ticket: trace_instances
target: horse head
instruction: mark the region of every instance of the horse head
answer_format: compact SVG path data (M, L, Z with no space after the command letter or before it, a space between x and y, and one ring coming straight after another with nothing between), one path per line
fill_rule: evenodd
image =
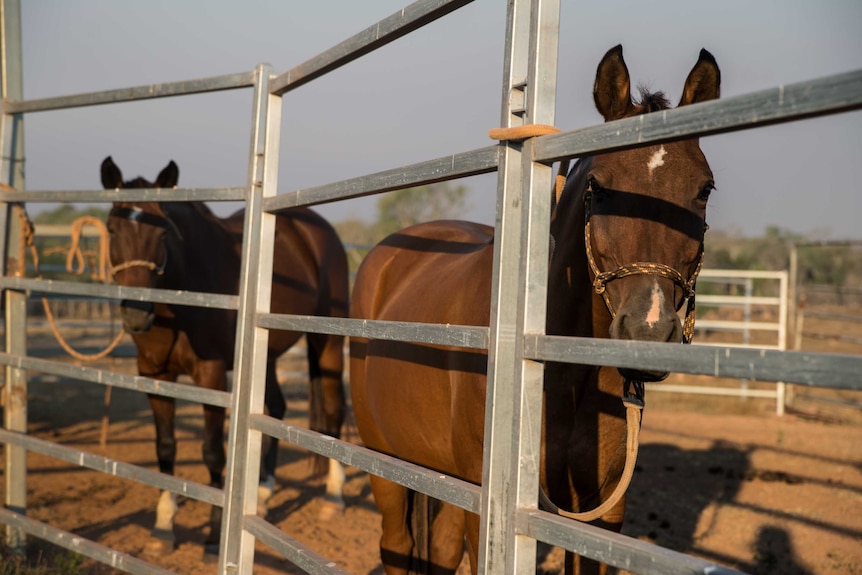
M594 315L609 312L611 320L607 332L613 339L665 342L690 341L693 324L694 284L702 262L707 200L714 187L713 175L696 138L607 153L584 159L576 165L569 179L583 198L584 242L589 274L595 292ZM607 122L669 108L668 101L662 93L651 94L642 89L639 103L632 100L629 75L620 45L608 51L599 65L594 86L594 102ZM687 78L679 105L689 105L719 97L720 73L713 55L702 49L699 58ZM667 376L666 372L621 369L620 373L628 379L646 381L660 380ZM688 298L690 302L685 329L678 312Z
M129 287L156 288L168 264L168 254L167 239L170 232L180 235L175 225L158 202L114 202L108 217L107 226L111 238L110 249L111 275L118 284ZM172 188L176 186L179 172L176 164L172 161L160 172L154 183L140 177L124 182L120 169L114 163L111 157L106 157L101 166L101 178L104 189L137 188ZM132 334L144 333L152 327L156 307L152 302L129 300L122 300L121 313L125 330Z

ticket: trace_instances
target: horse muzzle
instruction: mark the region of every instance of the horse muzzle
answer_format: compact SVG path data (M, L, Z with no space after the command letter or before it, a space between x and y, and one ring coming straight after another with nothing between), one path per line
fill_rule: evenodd
M152 302L128 300L122 300L120 310L124 328L126 332L132 335L146 333L152 328L155 313L155 306Z
M629 300L616 314L610 326L609 334L613 339L665 343L681 343L683 339L683 326L676 312L667 302L656 285L649 298ZM665 371L645 370L626 368L618 368L624 378L639 381L660 381L666 378L670 372Z

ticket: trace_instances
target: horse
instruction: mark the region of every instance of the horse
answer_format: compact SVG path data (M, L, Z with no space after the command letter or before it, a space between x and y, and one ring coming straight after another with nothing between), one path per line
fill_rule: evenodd
M107 220L110 242L111 276L122 286L231 294L238 294L244 219L243 209L224 219L218 217L202 202L113 202ZM137 365L140 375L173 382L182 374L190 376L198 387L216 390L227 390L227 371L233 367L237 311L125 300L121 302L123 329L131 335L137 348ZM347 317L349 303L347 258L342 243L331 225L307 207L282 211L276 218L271 311L281 313ZM306 337L310 387L309 428L339 438L345 412L346 399L342 381L344 336L308 333ZM222 489L225 464L224 432L225 408L204 405L203 459L210 474L210 485ZM156 451L160 472L173 475L176 456L174 428L175 399L152 394L148 395L156 430ZM266 372L265 405L268 415L281 420L287 409L276 375L276 360L302 337L302 333L274 330L269 333ZM140 177L126 182L110 156L101 164L101 180L105 189L136 188L175 188L180 170L172 160L152 183ZM175 494L163 490L159 499L154 527L146 552L161 555L174 547L173 518L177 508ZM275 485L278 440L264 435L258 495L258 514L264 516ZM339 462L330 459L322 518L332 517L343 509L344 470ZM218 553L222 508L212 507L205 547L206 554ZM327 459L314 457L315 473L324 473Z
M694 283L702 262L708 197L714 188L713 175L696 138L582 157L567 174L562 192L552 202L546 321L547 334L656 342L689 342L693 322L681 322L678 312L688 299L687 320L693 320ZM477 484L481 484L487 361L487 352L424 344L351 337L350 365L353 411L360 438L368 448ZM371 250L358 270L351 302L352 318L480 326L490 325L494 228L474 223L450 220L421 223L390 235ZM623 400L625 382L658 381L669 375L665 372L548 362L544 370L542 443L539 478L540 490L555 508L576 511L592 510L615 490L625 467L626 427ZM381 558L386 575L401 575L425 567L434 573L454 573L463 557L465 541L472 572L478 572L479 516L443 502L430 527L430 558L420 566L414 539L429 534L412 530L407 519L413 504L407 487L371 475L372 492L382 517ZM595 106L607 122L669 108L666 96L641 90L640 100L634 101L621 45L608 50L598 66L593 91ZM714 57L704 49L687 77L679 106L718 98L721 74ZM621 530L625 506L624 496L590 523L615 531ZM566 552L566 573L606 572L608 567Z

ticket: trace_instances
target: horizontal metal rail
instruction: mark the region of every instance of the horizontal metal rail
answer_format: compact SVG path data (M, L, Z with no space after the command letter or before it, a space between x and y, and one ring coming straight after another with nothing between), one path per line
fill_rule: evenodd
M303 428L292 425L265 415L258 414L250 417L249 423L251 428L343 463L358 468L371 474L389 479L407 487L475 513L480 512L481 487L465 481L359 446L341 441L329 436Z
M258 326L262 328L360 337L481 349L488 349L489 329L485 327L374 320L276 314L259 314L258 319Z
M142 202L146 201L161 202L214 201L245 201L248 195L248 187L228 187L226 188L162 188L106 190L28 191L7 192L0 191L0 202L26 202L30 203L63 202L98 203L129 202Z
M645 542L584 523L564 518L537 510L522 510L518 511L517 521L519 533L569 550L581 555L642 575L664 575L671 573L678 575L745 575L738 571Z
M226 408L230 406L230 393L225 391L210 390L187 384L170 382L146 377L117 373L101 369L26 356L22 356L0 352L0 365L9 365L17 368L32 370L67 378L169 397Z
M841 389L862 389L862 380L858 377L862 370L862 356L819 353L807 353L733 347L719 347L586 338L578 337L544 336L533 334L525 337L525 357L538 360L658 370L724 377L800 384Z
M741 388L737 387L731 388L727 388L715 386L696 386L669 384L659 382L654 383L649 382L645 384L648 392L659 392L686 393L698 395L717 395L724 396L745 397L768 398L772 399L777 398L780 394L776 388L765 390L761 389Z
M254 83L254 72L249 72L239 73L189 80L155 84L72 95L20 101L4 100L5 113L12 114L76 108L90 106L202 93L237 89L251 87Z
M732 320L697 320L695 327L697 329L731 330L737 331L741 330L758 331L778 331L781 327L780 323L774 322L730 321Z
M0 522L22 530L29 534L68 550L88 557L119 570L136 575L174 575L173 571L166 570L124 553L119 552L75 534L32 519L8 509L0 507Z
M339 568L335 562L317 553L310 548L303 545L272 524L261 518L251 515L246 515L243 519L243 528L253 535L260 541L274 550L309 575L347 575L350 573Z
M721 304L738 305L780 305L781 301L781 297L759 296L738 296L716 295L703 295L697 294L696 299L698 305L717 305Z
M711 280L716 279L780 279L787 276L789 272L783 271L757 270L740 270L713 268L702 269L698 276L698 280L705 279Z
M147 469L140 466L124 462L72 448L31 436L0 429L0 442L9 445L18 445L30 451L120 478L128 479L217 506L224 506L224 492L216 488Z
M862 323L862 316L858 315L819 311L807 309L802 309L803 312L806 318L810 318L815 317L820 319L831 320L846 322L853 322Z
M423 26L440 18L473 1L474 0L418 0L405 8L369 27L331 48L284 73L277 75L270 80L270 93L281 95L351 62Z
M758 350L783 350L782 346L778 344L762 344L740 343L716 342L699 342L698 345L706 347L720 347L757 349Z
M686 138L719 134L862 108L862 69L852 72L760 91L638 116L591 127L539 137L533 145L534 161L549 163L566 158L575 157Z
M238 308L238 296L179 290L169 290L153 288L136 288L123 286L33 278L0 277L0 289L27 290L38 293L54 293L120 300L150 301L157 303L164 303L209 308L234 310Z
M482 148L376 173L316 187L289 192L265 199L263 205L264 211L273 212L281 209L304 205L312 205L335 201L361 197L381 192L391 191L488 173L496 171L499 151L497 146Z

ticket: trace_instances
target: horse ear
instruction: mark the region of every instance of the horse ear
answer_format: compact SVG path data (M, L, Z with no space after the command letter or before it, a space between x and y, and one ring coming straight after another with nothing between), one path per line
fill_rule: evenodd
M679 106L706 101L719 98L720 92L720 71L716 61L712 54L705 49L701 49L697 62L687 77Z
M177 164L172 159L167 166L159 173L156 182L157 187L167 189L176 187L178 181L179 173Z
M103 161L101 165L101 178L102 184L105 189L117 189L123 187L123 179L121 171L114 163L111 156L107 156Z
M622 45L617 45L606 53L599 64L593 90L593 94L595 105L606 121L616 120L626 116L633 110L634 106L631 100L630 89L630 76L623 58Z

